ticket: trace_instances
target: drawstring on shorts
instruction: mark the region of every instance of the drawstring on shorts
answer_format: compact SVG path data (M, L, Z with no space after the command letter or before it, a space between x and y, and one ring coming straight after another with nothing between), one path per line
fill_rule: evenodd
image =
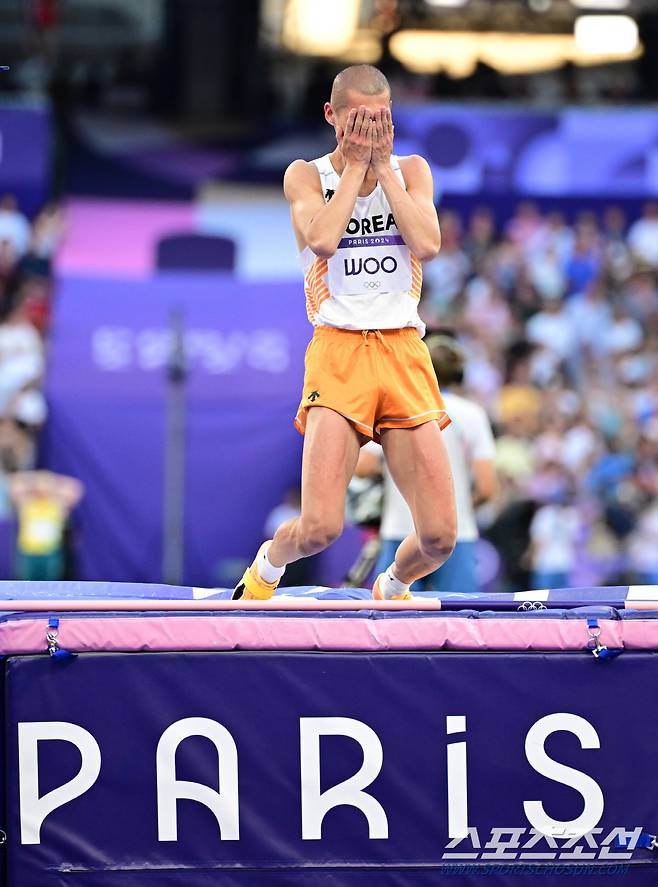
M361 332L364 344L369 347L368 337L369 333L373 333L386 350L391 351L393 350L390 345L386 340L382 333L380 329L362 329Z

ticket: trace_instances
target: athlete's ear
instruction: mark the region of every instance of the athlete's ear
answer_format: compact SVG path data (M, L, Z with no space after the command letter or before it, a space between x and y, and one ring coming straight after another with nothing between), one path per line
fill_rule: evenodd
M335 129L336 136L338 143L343 137L344 131L338 123L335 112L331 104L328 101L324 106L324 112L326 121Z
M336 127L336 118L332 106L330 102L325 102L324 107L324 113L325 119L331 126Z

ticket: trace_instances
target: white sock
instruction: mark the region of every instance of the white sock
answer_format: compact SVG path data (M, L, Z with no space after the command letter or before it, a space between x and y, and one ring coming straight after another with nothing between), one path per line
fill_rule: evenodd
M258 573L262 580L269 583L273 583L281 579L287 566L276 566L271 563L268 557L269 544L257 558L257 567Z
M379 582L380 588L385 599L391 599L392 597L401 595L409 590L410 585L402 582L394 575L393 570L394 564L391 564L381 576Z

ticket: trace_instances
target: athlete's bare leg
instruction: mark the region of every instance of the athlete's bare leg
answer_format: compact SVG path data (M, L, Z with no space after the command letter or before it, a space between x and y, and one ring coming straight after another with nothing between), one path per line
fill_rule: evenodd
M456 536L456 511L452 476L442 433L437 422L429 422L411 429L382 429L381 440L387 464L393 478L411 511L416 532L405 538L397 549L393 571L396 578L408 585L432 572L448 559L454 547Z
M285 522L277 531L267 553L270 564L281 566L322 551L340 535L343 527L346 490L357 464L360 447L359 435L348 421L337 412L324 407L312 407L308 412L303 451L301 516Z

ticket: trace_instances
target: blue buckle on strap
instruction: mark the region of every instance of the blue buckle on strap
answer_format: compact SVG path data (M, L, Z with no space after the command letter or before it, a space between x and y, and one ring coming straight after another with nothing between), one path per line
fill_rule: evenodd
M623 648L609 648L600 642L601 628L596 618L592 617L587 619L587 634L589 639L587 643L588 648L596 659L610 659L619 655L623 652Z
M56 661L66 661L74 658L78 655L71 652L60 648L58 640L58 633L60 621L58 617L51 616L48 621L48 628L46 634L47 649L50 657Z

